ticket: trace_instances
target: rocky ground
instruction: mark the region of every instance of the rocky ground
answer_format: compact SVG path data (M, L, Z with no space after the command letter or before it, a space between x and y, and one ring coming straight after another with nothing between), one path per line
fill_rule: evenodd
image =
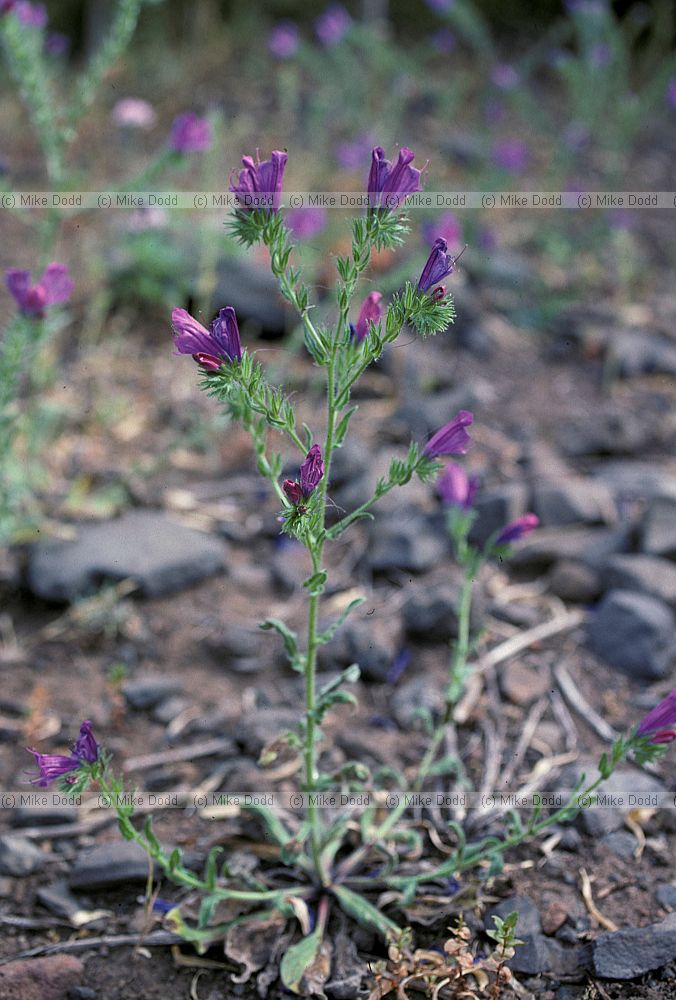
M67 417L48 458L47 525L51 537L2 555L0 774L3 789L25 789L26 744L62 751L86 716L132 785L188 804L155 813L157 835L166 844L180 844L196 866L217 843L250 872L274 864L276 854L252 820L236 809L217 818L188 806L190 790L293 789L299 768L293 759L265 771L255 763L264 744L297 720L300 688L271 636L256 629L267 615L302 622L304 551L279 535L276 503L256 477L246 435L216 418L213 402L200 396L190 361L171 357L168 329L120 314L107 340L69 359L49 398ZM477 584L474 627L483 630L476 652L477 672L458 710L457 747L476 788L564 787L674 686L674 615L676 607L676 464L674 460L674 294L656 295L642 307L602 303L562 315L559 335L536 339L509 320L505 303L518 285L478 282L468 271L456 277L458 322L452 334L422 343L407 335L358 386L354 439L338 454L330 500L348 510L363 500L391 457L466 407L476 414L469 465L483 477L476 540L530 509L543 526L520 545L509 565L488 565ZM511 964L527 993L545 999L676 997L675 809L585 810L574 823L508 855L503 873L465 881L434 909L391 910L427 945L441 943L461 912L480 951L491 915L518 910L521 946ZM248 982L224 985L244 960L234 944L198 958L188 945L179 950L143 901L148 868L145 855L121 841L109 814L91 803L40 810L5 808L0 843L0 998L100 1000L277 995L261 962ZM413 484L385 499L375 523L361 523L334 548L326 606L327 618L360 592L368 599L322 656L323 673L359 661L358 710L341 706L328 720L330 761L411 767L425 750L420 711L439 713L459 583L435 490ZM355 951L338 922L331 929L342 969L325 991L333 997L368 995L369 963L383 954L372 934L350 932ZM286 352L269 332L259 355L295 392L308 387L302 417L316 423L312 368ZM613 779L612 794L676 792L672 756L655 769L623 768ZM419 817L427 851L433 857L450 841L434 832L435 817ZM160 897L181 898L172 885L161 883ZM508 641L521 634L525 642L514 652ZM130 356L153 361L129 367Z

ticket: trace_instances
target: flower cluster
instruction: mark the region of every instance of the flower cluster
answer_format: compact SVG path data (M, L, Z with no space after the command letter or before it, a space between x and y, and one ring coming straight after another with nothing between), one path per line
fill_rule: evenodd
M6 271L5 279L7 288L15 300L20 310L25 316L42 317L47 307L66 302L72 294L74 287L67 265L52 262L47 267L42 276L36 283L32 285L30 272L12 268Z
M420 181L422 170L410 166L416 154L406 146L400 149L397 161L394 165L385 158L385 150L377 145L372 152L372 162L367 184L369 204L372 209L392 210L400 207L408 196L421 191Z
M286 152L274 150L269 160L261 162L258 150L255 161L250 155L242 157L243 168L240 172L236 182L231 181L229 190L238 196L239 208L247 210L262 209L273 213L279 211L284 171L288 157Z
M72 748L69 755L42 754L32 748L25 748L34 756L39 772L37 777L30 782L44 788L59 778L69 775L66 781L72 783L74 779L73 772L79 770L83 764L95 764L99 758L99 748L93 734L91 722L87 720L82 723L78 737Z
M240 362L242 357L242 351L237 321L234 308L229 306L220 310L209 331L190 315L185 309L175 308L172 312L172 323L177 354L190 354L201 367L208 371L217 371L223 363Z
M290 502L297 507L303 507L303 501L309 499L324 475L324 465L320 447L315 444L310 449L304 461L300 466L299 475L300 482L291 480L284 480L282 487L283 491Z

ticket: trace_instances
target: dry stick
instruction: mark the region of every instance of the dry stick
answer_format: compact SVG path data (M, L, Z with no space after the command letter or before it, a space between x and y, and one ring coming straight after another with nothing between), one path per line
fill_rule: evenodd
M582 610L577 609L557 616L552 619L533 627L510 638L481 657L475 670L482 673L536 643L573 628L582 623L586 616Z
M531 743L533 736L548 703L547 697L543 696L534 705L528 715L510 763L505 767L501 783L501 788L507 788Z
M591 881L588 874L584 868L579 869L580 876L582 896L589 914L602 926L608 931L613 932L618 930L617 925L611 920L603 915L594 902L592 892Z
M118 935L70 940L40 946L20 952L15 955L0 957L0 965L22 959L43 955L84 951L101 946L108 947L137 946L139 942L139 934ZM184 943L180 935L165 931L157 931L142 939L143 947L154 946L162 947L169 945Z
M554 677L565 699L573 710L579 714L593 731L605 741L610 743L617 739L619 735L587 702L563 664L558 664L553 667Z
M558 690L554 689L549 692L549 696L553 713L565 735L565 744L566 750L571 751L576 750L578 739L578 733L573 718Z
M160 765L189 761L198 757L213 756L232 749L234 744L230 738L215 738L208 741L179 748L127 759L123 765L123 771L128 772L148 769Z

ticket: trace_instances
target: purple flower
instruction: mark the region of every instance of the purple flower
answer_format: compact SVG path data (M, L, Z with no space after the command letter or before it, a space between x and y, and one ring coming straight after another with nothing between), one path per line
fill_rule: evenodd
M116 126L144 129L149 129L155 124L157 117L155 110L149 102L142 98L123 98L115 104L111 116L113 122Z
M454 270L455 259L447 253L448 245L446 240L438 237L435 241L418 283L418 289L422 292L429 292L432 288L436 288L442 280Z
M455 418L436 432L428 442L423 450L423 454L431 460L444 455L459 454L466 454L471 440L465 428L473 423L473 416L472 412L461 410Z
M239 207L245 209L266 208L274 212L278 211L280 201L284 171L288 157L287 153L276 150L272 152L270 160L261 162L257 150L255 162L251 156L241 157L244 169L240 170L237 184L231 182L229 190L237 195L240 203Z
M637 736L644 736L650 735L650 742L656 744L668 743L676 740L676 689L674 689L654 708L650 711L637 728Z
M676 109L676 76L672 76L668 84L666 92L666 99L669 106Z
M508 172L517 174L526 169L529 161L529 154L527 145L519 140L505 140L496 144L493 150L493 157L495 164Z
M322 458L320 447L315 444L310 449L305 460L300 467L300 483L303 494L306 498L310 496L324 475L324 464Z
M15 7L16 0L0 0L0 15L8 13Z
M76 770L84 763L94 764L99 758L99 749L92 732L92 724L87 720L82 723L78 738L73 746L69 755L42 754L32 748L26 748L34 757L40 774L30 782L41 787L46 787L52 782L62 776Z
M326 47L333 47L341 41L351 26L352 20L348 12L342 4L336 3L329 6L314 22L315 32L320 42Z
M455 463L449 463L443 470L436 483L439 496L443 503L450 506L458 507L466 511L471 509L475 496L480 485L480 480L478 476L468 475L463 467Z
M35 285L31 285L31 272L14 269L7 270L5 275L6 285L24 315L41 317L48 306L63 303L69 299L74 288L74 284L70 277L67 265L52 262L47 267L41 278Z
M423 239L428 244L433 244L437 238L444 238L448 243L459 243L462 237L462 227L460 221L454 213L447 211L436 218L434 222L430 221L423 223L422 230Z
M448 27L441 27L430 35L429 39L433 47L438 52L442 54L450 54L456 47L456 36Z
M327 213L325 208L308 206L289 210L285 214L285 221L295 237L299 239L310 238L321 232L326 226Z
M217 371L224 362L241 361L242 352L237 322L234 308L230 306L220 310L218 317L213 321L210 332L182 308L174 308L172 312L172 325L178 354L190 354L196 362L208 371Z
M312 445L304 461L300 467L300 482L289 480L285 480L282 485L282 489L291 503L297 506L310 497L324 475L324 465L319 445Z
M195 152L204 152L210 148L212 141L212 130L210 122L206 118L201 118L192 112L187 112L177 116L172 124L169 140L169 146L171 150L184 154Z
M518 540L535 529L539 524L539 519L534 513L527 513L505 526L496 539L495 545L499 545L508 544Z
M494 85L502 90L512 90L519 84L519 75L516 69L510 64L496 64L491 71L491 80Z
M377 208L396 209L409 195L421 191L420 180L422 171L411 166L415 153L407 147L402 147L399 152L397 163L393 166L389 160L385 159L385 153L383 147L375 146L372 152L372 162L367 184L370 207Z
M362 304L356 324L350 324L351 335L357 344L361 344L368 334L369 330L369 323L378 324L382 317L383 309L381 305L382 293L374 291L367 296Z
M89 763L93 763L97 761L99 752L97 743L93 735L91 721L85 720L82 724L79 735L72 749L72 753L79 759Z
M70 48L70 40L68 36L59 32L52 32L47 37L45 45L46 52L51 56L56 57L60 57L66 55Z
M20 0L14 6L14 11L15 15L24 26L42 29L46 27L48 20L48 16L46 6L41 3L34 4L26 0Z
M279 23L273 27L269 34L267 44L268 50L276 59L284 60L292 58L298 50L300 39L298 28L293 22L286 20Z

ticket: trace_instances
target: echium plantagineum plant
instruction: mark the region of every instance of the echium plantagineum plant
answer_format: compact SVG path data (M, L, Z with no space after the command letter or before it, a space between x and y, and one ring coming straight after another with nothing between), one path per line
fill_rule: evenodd
M404 940L404 930L374 902L373 893L386 893L390 903L407 906L421 889L438 892L461 872L501 858L504 851L552 824L573 817L581 803L630 753L639 763L656 758L676 735L676 692L600 759L598 776L586 786L582 778L564 807L546 816L536 807L526 827L514 813L502 840L494 835L469 844L459 823L448 823L457 847L439 863L402 868L400 853L422 845L419 833L400 823L412 793L422 789L426 777L448 773L447 761L437 759L441 740L436 732L415 776L370 773L360 761L347 762L336 773L322 771L318 752L324 718L334 705L356 701L346 687L360 676L355 664L319 688L316 673L318 647L329 642L362 598L353 599L336 621L320 629L320 605L328 578L327 549L359 519L370 518L379 498L417 476L427 483L443 468L438 459L468 452L473 414L460 410L425 443L412 442L405 459L394 459L368 500L329 526L327 519L332 460L346 438L356 407L350 404L351 389L362 373L407 326L421 336L444 332L454 317L453 304L441 283L455 268L444 240L436 240L419 280L408 281L385 307L379 293L370 292L354 325L350 321L351 306L373 250L397 248L408 228L397 210L420 185L420 171L412 166L413 153L403 148L394 166L377 146L368 183L369 207L364 216L353 220L351 254L337 259L337 319L332 329L315 322L308 289L292 261L293 249L282 206L282 184L287 155L276 151L268 161L247 157L232 187L240 199L232 224L234 236L246 246L265 245L282 293L295 308L304 326L305 344L316 366L325 372L326 428L320 439L309 425L298 428L293 404L281 387L268 384L264 369L241 339L234 310L226 305L208 329L179 307L172 318L177 353L192 355L202 374L201 388L223 404L251 435L259 469L278 498L281 530L306 546L313 567L304 585L307 595L306 627L302 637L285 622L270 617L260 626L280 634L290 666L304 677L305 703L298 729L283 738L303 755L303 815L281 814L263 805L248 807L260 818L288 868L288 879L247 881L216 860L221 847L210 851L203 877L184 866L179 849L167 852L155 836L149 816L141 830L133 823L133 803L102 749L94 751L86 728L69 756L36 756L43 785L57 777L63 789L80 790L93 778L116 809L123 837L138 842L173 882L202 896L197 922L188 922L179 903L166 915L169 925L202 950L228 933L233 924L254 923L273 911L299 920L304 936L282 956L279 975L287 988L300 994L329 977L324 938L332 905L389 941ZM529 514L502 529L479 554L468 542L477 483L458 465L444 471L440 488L451 513L451 528L466 575L459 618L462 624L453 662L443 726L452 724L452 707L467 670L470 647L468 630L471 584L481 559L507 553L511 543L535 525ZM341 790L368 792L366 806L357 803L340 811L319 808L321 795ZM270 446L269 431L276 431L294 449L298 475L282 480L284 456ZM231 913L229 921L218 923L217 908L225 900ZM394 787L397 803L383 814L382 800Z

